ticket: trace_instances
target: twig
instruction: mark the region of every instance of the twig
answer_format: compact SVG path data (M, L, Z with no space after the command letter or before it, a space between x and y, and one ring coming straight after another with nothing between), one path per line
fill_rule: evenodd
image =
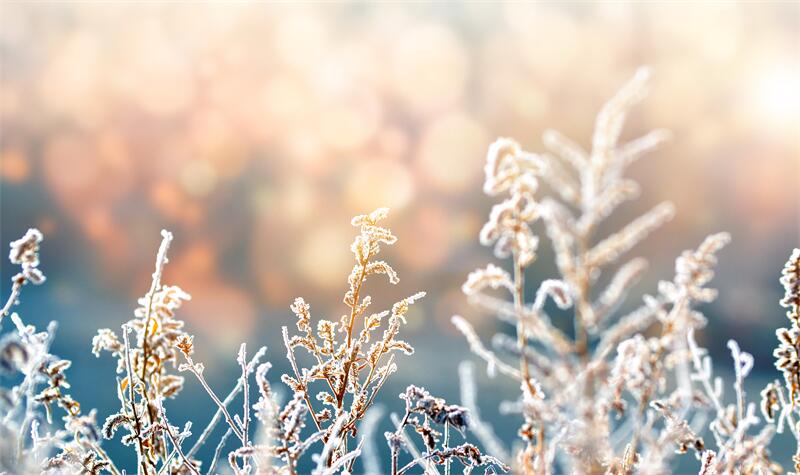
M90 445L95 452L97 453L109 464L107 468L111 473L115 475L119 475L120 473L119 469L116 466L113 461L101 446L96 443L90 443Z
M163 403L159 397L156 401L162 422L162 426L167 435L172 442L175 449L185 465L189 468L190 471L196 475L201 475L199 471L194 465L186 456L181 447L181 441L176 438L172 431L163 406Z
M347 340L345 348L350 350L352 342L352 333L359 304L359 297L360 291L366 276L366 267L370 256L366 256L363 261L359 262L360 266L360 272L353 296L350 319L348 323ZM353 362L354 356L352 356L344 363L344 376L341 388L336 395L337 403L337 409L341 409L343 404L350 372L350 368Z
M524 379L519 370L509 365L502 361L492 352L487 349L483 344L470 323L461 316L455 315L450 320L465 337L470 345L470 350L485 361L488 366L488 374L493 375L495 370L510 377L515 380L520 381Z
M211 420L192 447L187 453L188 457L192 458L207 440L221 419L223 415L222 409L218 408ZM253 357L248 365L248 375L252 372L266 352L266 347L262 346L259 350ZM227 407L242 389L242 380L238 379L236 385L224 400L223 405Z
M0 312L0 325L5 317L9 314L11 307L17 303L20 295L22 286L25 281L20 279L18 279L13 281L11 292L8 299Z
M234 433L240 441L244 442L244 436L237 427L233 419L230 415L225 405L220 401L218 397L210 387L204 378L201 372L197 369L196 365L189 356L185 356L188 363L185 367L196 376L198 380L211 398L215 403L223 414L228 424L232 429Z
M347 412L342 412L336 420L334 424L330 429L327 441L318 457L316 469L314 473L320 475L326 473L326 466L332 467L329 462L333 453L338 447L341 430L349 415Z
M123 325L122 329L124 345L126 370L128 379L128 395L132 413L134 417L135 427L136 432L135 436L137 443L137 455L143 475L147 475L148 471L144 455L144 448L140 437L141 431L141 423L137 412L136 407L133 389L134 381L131 367L130 350L130 345L128 333L130 330L127 325Z
M309 410L309 412L315 425L318 430L322 428L320 423L317 418L315 411L308 396L307 388L305 380L301 377L294 354L289 341L287 327L283 326L282 329L282 334L285 346L287 350L287 359L289 359L291 366L299 384L303 385L303 398Z
M215 449L214 455L209 468L208 475L213 475L215 469L220 456L222 450L224 446L232 432L230 426L223 435Z
M152 275L152 279L151 286L146 296L147 301L142 338L143 361L141 373L141 380L143 384L147 384L147 370L149 355L148 356L149 348L148 342L150 337L150 325L152 314L153 301L155 294L161 286L161 278L164 266L168 262L167 253L170 244L173 238L172 233L162 229L161 234L163 238L158 251L156 260L155 269ZM143 393L147 399L147 390L143 391Z
M461 404L466 407L470 413L472 421L471 420L470 429L489 452L502 460L506 462L510 460L510 456L500 440L488 424L480 418L476 398L477 392L474 379L474 365L468 361L464 361L459 366L460 394Z
M242 423L243 441L243 446L245 447L249 445L248 439L249 427L249 399L248 376L246 357L246 347L245 343L242 343L239 354L238 359L242 369L242 374L241 378L243 389L243 419Z

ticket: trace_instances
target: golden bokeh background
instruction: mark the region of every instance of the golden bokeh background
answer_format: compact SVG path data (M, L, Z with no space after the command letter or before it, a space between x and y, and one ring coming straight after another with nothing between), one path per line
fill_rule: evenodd
M477 245L477 234L492 202L480 192L486 147L499 135L516 137L529 151L542 151L541 133L552 126L587 146L596 112L640 64L653 66L651 96L632 114L623 137L633 138L653 128L671 128L675 139L632 169L645 190L640 201L625 207L613 224L620 225L664 198L676 202L679 217L635 253L650 255L653 270L638 291L651 290L658 279L671 277L673 257L714 231L730 230L735 243L723 253L717 282L722 298L708 309L712 322L705 343L717 352L731 336L756 355L758 370L769 371L774 328L782 322L777 279L781 265L800 238L800 9L796 3L598 3L270 4L259 2L9 2L0 4L0 206L3 243L35 224L46 234L42 264L50 279L46 288L28 290L22 302L42 320L58 317L69 340L63 351L84 359L94 327L121 325L146 289L162 226L177 235L165 277L195 296L184 314L205 351L231 359L240 339L275 341L280 325L292 323L288 304L302 294L318 313L337 318L351 263L349 217L384 205L392 208L389 223L400 240L386 255L401 274L398 289L375 285L370 291L387 299L424 289L430 296L411 316L408 338L419 348L402 379L427 364L453 371L467 347L448 325L452 313L465 313L487 333L498 324L468 309L459 288L469 271L491 259L490 251ZM533 281L555 271L546 244ZM3 293L12 270L3 262ZM454 350L442 359L440 345Z

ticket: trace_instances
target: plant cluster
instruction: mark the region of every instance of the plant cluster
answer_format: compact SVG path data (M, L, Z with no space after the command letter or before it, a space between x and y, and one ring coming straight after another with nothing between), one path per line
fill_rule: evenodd
M510 261L510 271L494 263L470 273L462 289L472 303L513 325L515 334L497 333L487 348L467 319L454 315L452 322L465 336L473 353L485 361L490 376L500 373L521 385L519 398L502 405L502 411L521 414L519 447L509 452L486 426L475 432L484 444L515 455L512 462L518 473L549 474L560 468L563 473L594 474L669 473L676 453L694 452L704 474L773 473L781 469L770 459L767 448L776 427L756 417L756 405L746 403L743 381L753 366L752 356L729 341L736 377L733 403L724 402L722 381L713 377L710 359L695 342L693 334L707 323L696 307L714 300L717 292L709 287L717 254L731 239L725 232L707 237L696 250L686 251L676 260L674 279L663 282L634 309L622 314L626 297L645 272L648 263L639 256L622 261L638 243L673 217L674 205L663 202L615 232L599 237L601 226L622 204L639 197L639 184L624 176L627 168L670 137L660 129L621 145L619 141L628 110L645 96L649 71L643 68L600 111L589 151L554 130L543 133L547 154L526 152L512 139L500 138L489 147L485 171L484 191L491 196L505 196L492 210L480 234L480 243L494 248L495 258ZM554 252L559 278L541 281L532 299L527 298L526 270L535 262L539 240L533 228L541 222ZM797 326L778 333L783 345L775 352L793 398L798 387ZM571 319L571 328L555 324L546 303L549 296ZM767 394L769 412L786 399L773 385ZM788 266L783 278L787 287L797 288L796 269ZM713 434L715 450L702 439L705 432ZM780 411L793 427L790 408ZM785 306L795 302L788 289Z
M479 448L473 444L467 442L451 447L450 428L455 429L464 439L466 430L471 426L469 410L460 406L447 404L443 399L434 397L422 388L410 385L400 397L405 403L405 413L394 432L386 432L385 436L391 450L391 475L399 475L407 472L417 466L422 466L425 472L436 472L436 465L443 466L445 474L450 474L452 461L456 461L462 465L464 473L470 473L475 467L486 466L488 471L498 466L502 471L508 471L509 467L495 457L482 454ZM424 451L420 452L405 432L406 427L413 429L422 440ZM400 469L398 464L400 452L404 449L415 457ZM443 433L436 430L438 426L442 427Z
M617 265L638 243L673 217L673 205L664 202L612 234L598 238L602 225L621 205L639 196L639 185L623 175L629 166L669 137L659 130L622 145L618 144L628 110L644 97L648 71L642 70L599 112L590 152L555 131L545 132L544 142L550 153L532 154L511 139L501 138L489 147L484 192L501 197L479 235L482 244L493 247L498 262L469 274L462 288L471 301L512 327L494 336L487 347L469 321L457 315L451 320L466 338L473 353L485 362L490 377L500 374L520 385L519 397L501 404L501 412L519 417L518 442L508 447L480 415L474 365L466 361L459 366L461 405L451 404L412 384L401 395L403 415L391 414L394 430L385 432L390 458L382 465L374 440L383 409L374 403L389 377L397 370L397 354L413 355L413 346L399 337L411 306L425 295L422 291L375 312L364 282L379 274L395 285L399 278L390 264L378 258L381 248L398 240L382 223L389 211L383 208L351 220L358 232L351 246L355 261L343 300L346 309L338 320L313 319L309 303L298 297L291 306L297 332L281 329L290 372L279 377L290 393L286 399L270 383L266 346L250 355L244 343L235 358L240 371L233 390L220 396L205 379L203 363L194 360L194 341L178 311L191 297L178 287L161 282L173 235L164 230L149 289L121 330L100 329L92 341L92 353L117 358L115 390L120 404L98 428L96 409L85 413L71 395L66 373L72 363L49 353L57 324L40 331L12 311L26 285L46 282L38 263L42 234L33 228L11 245L9 260L21 270L12 277L11 293L0 311L0 326L12 321L0 344L0 473L167 474L296 474L313 465L315 475L342 473L451 474L454 470L535 474L669 474L678 454L695 454L700 475L781 473L768 450L771 439L787 427L799 442L793 468L800 473L800 407L800 250L794 249L782 275L789 327L777 330L776 367L785 377L762 390L760 406L747 400L744 381L753 367L753 357L729 340L735 376L732 398L725 398L722 379L714 376L711 359L694 338L707 321L697 307L718 297L709 286L718 254L731 238L725 233L714 234L676 259L674 278L662 282L632 310L622 313L626 298L648 267L644 258L631 258ZM207 393L217 409L201 431L193 431L194 420L177 427L170 422L165 407L192 387ZM542 225L554 252L559 276L539 282L530 299L528 271L537 259L539 243L536 228ZM102 444L117 439L134 452L137 465L126 470L110 458ZM221 424L224 430L210 458L200 453Z
M93 354L110 353L117 361L116 391L121 406L97 428L96 411L82 415L79 404L69 396L65 372L71 363L48 353L55 329L55 322L44 333L25 325L15 312L10 317L17 331L4 336L0 350L0 368L12 378L19 373L21 382L2 392L3 418L0 427L0 470L12 473L124 473L100 446L103 440L117 439L136 453L136 472L141 475L218 473L226 470L238 474L299 474L301 458L310 454L317 474L352 473L366 438L372 439L376 426L371 408L388 377L396 371L395 354L413 355L413 346L398 337L411 305L426 295L422 291L394 303L389 310L370 312L372 298L364 293L364 283L371 275L384 274L393 285L399 278L389 263L376 259L382 245L395 244L396 236L378 224L389 212L383 208L351 220L359 232L350 248L356 259L343 300L348 310L337 322L322 319L313 325L309 305L300 297L289 308L296 314L298 334L290 337L286 326L281 330L292 373L280 377L292 394L283 404L266 377L271 365L262 361L268 350L263 346L250 358L243 343L235 359L242 371L233 390L224 397L219 396L204 377L204 364L193 360L194 342L177 313L191 297L179 287L161 283L173 234L163 230L150 288L120 332L100 328L92 343ZM167 417L165 401L179 397L186 383L184 373L190 373L217 406L216 412L197 437L193 437L192 420L177 428ZM45 279L39 265L38 249L43 236L34 228L11 246L10 261L23 269L13 277L12 293L3 308L3 317L18 301L21 289L26 283L41 284ZM457 459L468 467L492 463L493 458L483 455L477 447L466 443L426 454L425 464ZM198 453L221 423L227 426L205 468ZM448 413L433 420L463 432L469 415L462 409L457 415ZM53 417L53 405L63 409L62 425ZM452 411L442 400L435 400L442 410ZM414 421L407 416L402 428ZM360 426L364 425L363 436L358 438ZM252 391L258 394L257 400L251 400Z

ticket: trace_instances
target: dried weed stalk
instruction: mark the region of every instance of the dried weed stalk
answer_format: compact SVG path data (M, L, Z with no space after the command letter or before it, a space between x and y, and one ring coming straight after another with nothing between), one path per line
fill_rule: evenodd
M162 230L163 240L159 249L150 290L138 302L140 307L135 310L133 319L122 325L122 338L109 329L100 329L93 340L92 352L98 357L102 351L110 352L117 360L118 385L117 389L121 405L120 410L107 418L103 428L103 435L110 440L120 428L124 428L127 432L121 439L124 444L135 446L139 472L145 475L158 472L160 466L167 464L174 469L189 473L199 474L199 463L183 457L170 457L168 439L182 456L181 448L175 444L173 430L163 412L163 399L176 397L183 388L184 380L176 371L180 343L184 344L190 338L183 330L184 322L176 318L176 311L191 297L178 287L163 285L161 280L164 267L167 262L167 253L173 234ZM130 332L135 334L135 340L131 343Z
M316 334L311 321L310 306L301 298L296 299L291 308L297 317L296 325L300 334L289 337L287 327L283 328L284 342L294 375L283 375L282 380L305 404L317 429L327 429L326 440L336 439L325 463L328 467L347 455L349 439L356 436L358 423L375 401L375 397L387 379L398 368L394 362L394 353L399 352L409 355L413 353L413 346L397 338L410 306L426 294L419 292L394 304L390 310L370 312L371 296L363 296L363 286L369 276L384 274L392 285L400 281L393 268L386 261L376 260L381 244L392 245L397 240L390 230L377 224L387 216L388 209L382 208L369 214L354 217L351 224L361 230L350 246L356 260L348 280L348 288L343 300L349 310L337 322L323 319L316 324ZM297 349L303 349L309 356L309 367L301 366L296 355ZM317 384L322 389L310 389L311 384ZM330 429L337 424L341 426L335 432ZM318 408L311 402L316 399Z
M705 325L705 318L694 306L715 300L717 291L706 287L712 276L717 252L729 242L728 234L710 235L695 251L685 251L676 261L674 280L661 282L655 295L646 295L639 308L619 316L625 298L647 268L646 260L636 257L618 264L637 244L673 217L674 205L664 202L610 235L598 237L598 228L622 204L639 196L639 184L624 176L625 169L669 138L669 133L659 129L622 145L619 141L628 110L645 96L649 70L641 69L602 109L597 118L590 152L555 131L546 131L542 139L549 153L537 154L524 151L516 141L502 137L489 147L484 191L489 195L506 197L494 207L480 234L480 243L493 247L497 259L510 259L510 271L493 263L470 274L462 289L472 302L515 326L515 337L496 335L489 350L466 320L456 315L452 322L464 334L473 352L486 362L489 375L500 373L520 383L520 399L505 404L500 409L521 414L523 422L518 433L523 443L515 452L514 463L517 473L553 474L559 465L564 473L655 474L670 472L673 453L693 452L701 459L702 473L771 473L777 467L769 460L767 446L774 430L769 424L755 436L750 431L760 422L745 400L743 380L752 366L752 357L730 342L737 377L735 404L723 404L721 383L712 383L710 361L693 341L693 332ZM535 261L539 241L532 227L541 221L554 251L560 278L542 281L531 300L527 297L526 269ZM553 323L544 306L549 296L562 311L571 308L572 331ZM717 451L708 450L701 436L702 421L710 413L713 418L710 428L716 443ZM499 444L488 427L479 427L486 446ZM537 195L540 181L548 185L549 193Z

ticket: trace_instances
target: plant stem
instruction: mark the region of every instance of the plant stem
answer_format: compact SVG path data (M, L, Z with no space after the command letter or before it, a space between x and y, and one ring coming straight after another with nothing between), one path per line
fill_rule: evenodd
M371 256L366 256L368 257L359 263L361 269L357 283L353 295L353 302L352 302L350 319L348 323L348 327L346 347L349 355L352 341L352 336L357 310L359 306L359 300L360 290L366 276L366 264ZM342 385L337 395L337 410L342 408L349 378L350 369L354 357L350 355L344 366L344 376Z
M218 408L211 420L191 449L188 451L187 456L192 457L206 441L222 416L222 410ZM242 390L242 381L239 380L233 390L228 395L222 403L223 406L228 406L236 396Z
M443 448L446 452L449 447L449 422L445 419L444 430ZM444 471L445 475L450 475L450 458L445 459L445 469Z
M215 450L214 455L209 468L208 475L214 475L214 470L218 461L221 452L228 438L232 432L230 428L228 428L220 440Z
M520 372L526 387L531 396L536 396L537 392L536 388L531 382L528 359L525 350L528 344L527 333L525 326L525 318L523 310L524 300L524 271L517 254L515 252L513 257L514 275L514 306L517 317L517 328L518 344L520 351Z
M189 370L193 373L222 413L225 417L226 421L240 441L244 442L244 436L238 429L235 424L226 407L210 387L202 375L197 369L191 358L187 356L186 358L188 362Z
M135 424L137 447L137 455L143 475L147 475L148 472L144 454L144 450L140 436L141 432L141 425L136 408L133 387L134 383L130 355L130 345L128 333L129 328L123 324L123 336L125 351L126 365L126 369L128 377L128 387L129 401Z
M241 360L242 374L241 380L243 381L243 419L242 423L243 441L243 446L245 447L249 445L248 437L249 425L249 396L247 364L246 359L244 356Z
M578 290L578 299L574 322L575 330L575 350L584 365L588 362L589 353L588 348L588 338L586 326L588 314L592 311L590 300L590 284L589 269L585 269L581 272L578 272L578 281L576 286ZM578 262L585 263L587 258L588 252L589 231L588 230L578 236Z
M91 443L91 446L103 459L109 463L108 469L111 473L115 475L119 475L120 473L119 469L116 466L113 461L103 449L99 445L95 443Z
M25 281L24 278L22 280L13 282L11 294L0 312L0 323L9 313L11 308L17 301L21 292L21 288Z
M318 431L321 429L321 425L317 417L308 394L306 383L300 374L293 351L289 341L286 327L282 327L282 334L285 346L287 350L287 356L296 378L299 384L303 385L303 398L308 408L313 421Z
M189 469L193 473L196 475L201 475L197 469L186 456L180 447L180 443L174 435L171 430L168 422L164 418L164 427L165 431L172 442L176 450L183 462Z

